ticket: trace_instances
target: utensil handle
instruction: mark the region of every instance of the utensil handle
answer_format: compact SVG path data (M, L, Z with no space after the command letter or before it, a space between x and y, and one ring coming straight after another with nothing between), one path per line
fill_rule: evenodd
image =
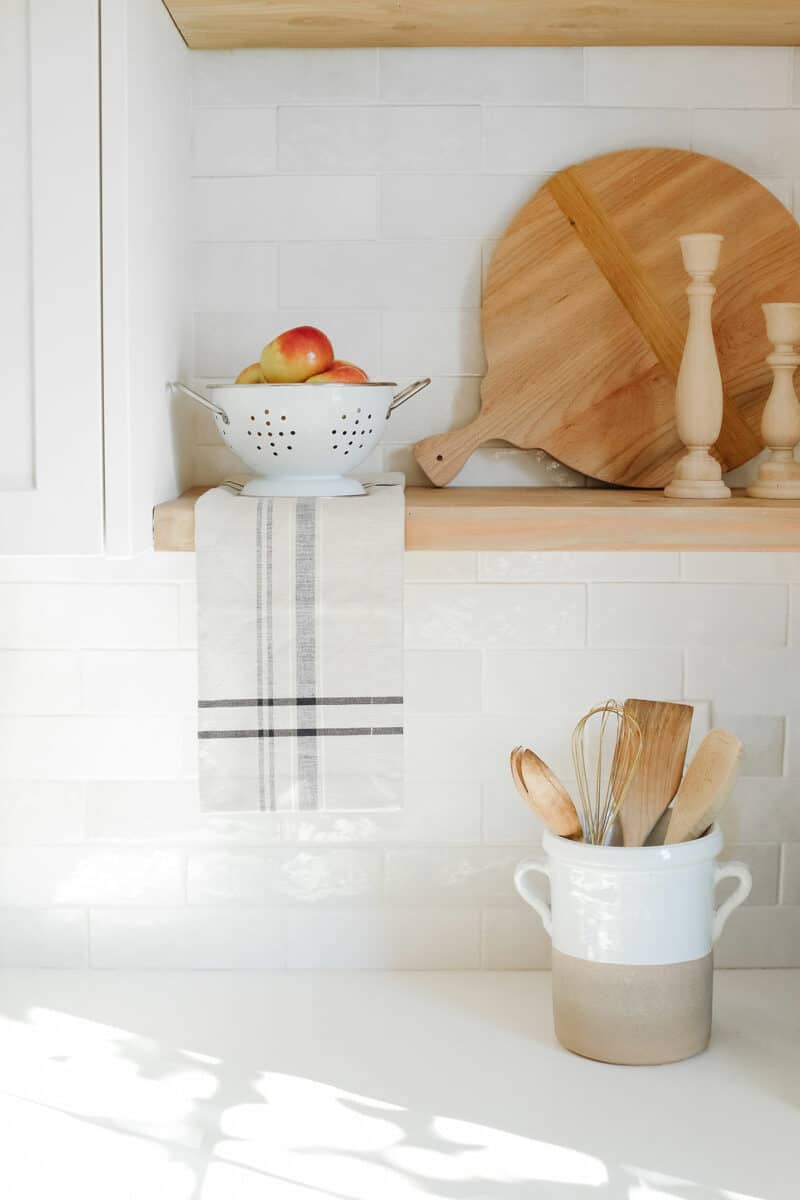
M543 861L531 859L522 862L517 865L514 875L514 884L519 894L539 915L546 933L552 937L552 914L549 901L534 885L525 878L528 872L536 872L551 880L549 865Z
M171 391L179 390L182 391L197 403L213 412L216 415L220 417L225 424L229 424L229 419L226 412L219 406L208 399L198 392L179 381L173 381L168 384Z
M430 377L416 381L395 395L389 408L387 416L390 416L394 411L405 403L416 394L428 386L431 382Z
M752 877L751 872L747 865L740 861L731 861L715 866L714 887L724 878L732 877L739 879L739 885L715 912L712 930L712 944L716 944L730 915L749 895L752 887Z

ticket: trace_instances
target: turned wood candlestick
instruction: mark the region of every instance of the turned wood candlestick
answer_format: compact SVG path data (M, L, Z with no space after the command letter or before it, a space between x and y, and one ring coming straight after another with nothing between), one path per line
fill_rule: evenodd
M672 482L665 489L665 495L677 498L727 498L732 493L722 480L720 464L709 452L719 436L723 418L723 394L721 377L711 323L711 306L716 290L710 280L718 264L722 236L715 234L691 234L679 238L684 265L692 280L686 289L689 302L689 324L676 387L676 412L678 433L687 450L676 466Z
M794 461L794 447L800 440L800 404L795 391L793 377L800 360L796 347L800 339L800 303L769 303L762 306L766 321L767 335L774 348L766 360L773 370L773 385L762 414L761 433L764 444L771 452L770 457L759 465L757 480L747 490L748 495L759 498L800 498L800 465Z

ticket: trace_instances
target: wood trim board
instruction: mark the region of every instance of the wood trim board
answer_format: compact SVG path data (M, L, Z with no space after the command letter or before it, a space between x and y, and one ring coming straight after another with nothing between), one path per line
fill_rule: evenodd
M668 500L661 491L573 488L446 488L409 487L406 491L406 548L412 550L459 550L682 551L800 551L800 500L765 501L748 498L738 490L729 501ZM158 505L154 511L154 546L161 551L194 551L194 503L207 488L193 488L175 500Z
M645 45L800 45L800 7L795 0L615 0L615 4L598 4L585 0L164 0L188 47L203 49L250 47L330 47L532 45L544 46Z

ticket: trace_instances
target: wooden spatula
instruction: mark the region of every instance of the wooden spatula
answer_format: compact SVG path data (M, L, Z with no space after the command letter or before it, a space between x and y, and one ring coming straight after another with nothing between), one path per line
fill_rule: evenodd
M742 749L742 742L731 733L713 728L703 740L688 767L675 799L664 844L673 844L697 838L710 826L726 801L736 777Z
M677 792L683 770L693 712L691 705L635 699L627 699L624 705L624 711L636 721L642 731L642 750L637 769L624 799L620 814L624 846L642 847L653 828Z

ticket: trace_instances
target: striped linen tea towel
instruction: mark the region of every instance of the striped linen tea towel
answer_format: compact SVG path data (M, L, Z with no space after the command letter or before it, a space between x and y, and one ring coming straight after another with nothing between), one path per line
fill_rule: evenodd
M211 812L314 810L359 811L399 807L402 801L402 600L404 529L404 476L395 474L371 478L364 497L330 498L253 498L240 496L235 482L210 490L197 502L196 521L199 627L199 768L201 809Z

